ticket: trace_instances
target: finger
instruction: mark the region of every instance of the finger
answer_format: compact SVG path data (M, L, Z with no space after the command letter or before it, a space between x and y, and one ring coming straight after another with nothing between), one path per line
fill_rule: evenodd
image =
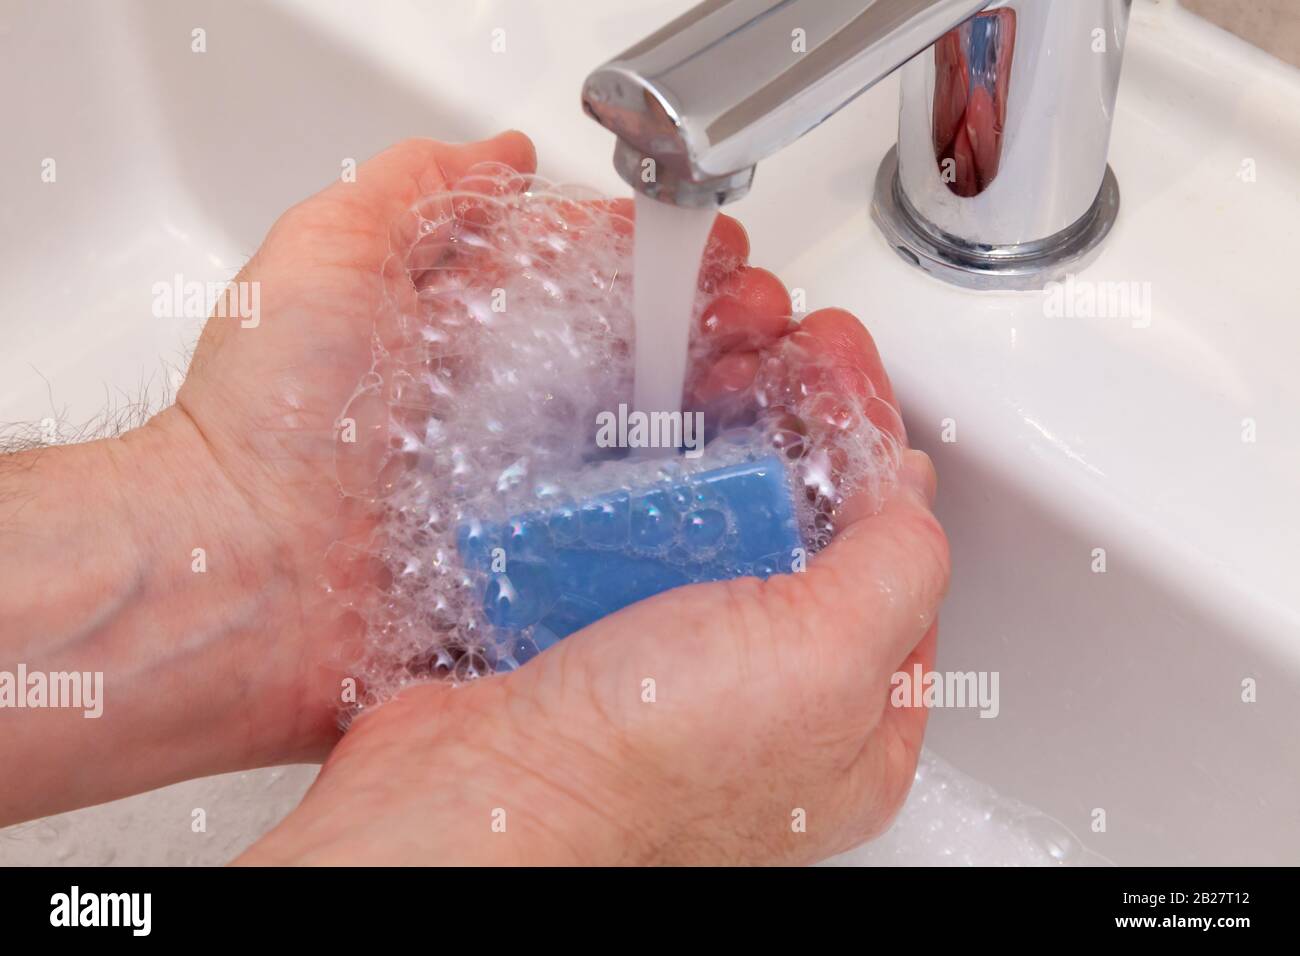
M748 398L759 366L760 358L758 352L745 351L726 353L704 371L694 385L694 403L708 407L716 403L732 399Z
M908 487L924 501L928 507L932 507L937 487L937 476L931 459L924 452L908 449L903 451L892 474L885 475L881 494L886 497L898 486ZM879 510L880 500L867 486L852 490L835 514L835 525L842 528L873 515Z
M310 217L319 211L322 217L336 216L339 203L347 209L346 233L339 238L347 244L349 262L361 268L379 268L391 251L406 251L427 232L426 223L451 219L450 204L441 196L474 165L485 162L501 163L523 174L534 172L537 158L531 142L524 134L511 130L477 143L451 144L424 139L409 139L391 147L362 164L357 170L355 182L338 182L295 209L294 215ZM313 224L325 232L330 227L327 219ZM421 208L413 209L420 201L436 197Z
M873 338L863 324L851 312L836 308L825 308L811 313L799 323L798 331L807 336L817 354L829 361L830 365L853 369L865 375L873 394L897 409L897 404L892 386ZM871 397L863 387L860 379L848 378L843 384L850 386L864 399Z
M714 351L753 350L767 347L790 328L792 312L790 296L779 279L768 270L742 265L719 283L717 297L710 302L701 315L700 344Z
M829 308L812 313L796 326L787 326L784 331L799 348L790 350L788 371L793 383L812 384L853 396L864 402L875 396L898 411L893 389L873 339L859 320L846 310ZM889 422L889 432L901 440L906 440L900 422ZM775 304L769 312L780 312L780 306ZM818 382L808 381L808 377L818 377ZM762 292L756 298L761 301ZM706 321L710 314L706 309Z
M465 144L450 144L424 139L410 139L389 148L360 166L355 183L338 183L305 205L329 210L341 202L347 204L350 224L339 240L349 261L361 269L379 269L396 308L387 310L398 327L379 331L388 348L402 340L401 317L416 312L416 288L428 285L428 278L441 260L453 232L457 212L448 191L455 188L469 170L487 163L516 170L520 188L526 175L535 171L536 155L530 140L523 133L508 131L485 141ZM487 182L480 184L480 192L491 189Z
M816 608L829 619L814 623L815 633L826 636L847 632L852 643L843 650L851 661L879 677L888 675L914 650L933 623L949 582L950 560L947 538L930 510L923 481L924 465L899 473L905 477L893 489L879 512L859 519L842 529L830 545L816 556L803 576L807 592L803 607ZM868 642L860 637L864 630L872 636Z
M706 362L693 368L687 382L688 405L691 409L702 412L714 433L751 424L755 418L754 383L762 358L758 352L731 352L722 355L710 365Z
M932 507L937 494L937 474L932 461L926 453L918 450L908 450L903 455L899 469L894 478L893 484L908 487L924 501L927 507Z
M391 147L361 165L357 171L356 183L337 183L326 192L355 187L356 196L375 210L375 214L386 222L422 198L448 189L477 164L489 162L504 164L519 173L530 174L536 170L536 153L530 139L524 133L510 130L483 141L461 144L450 144L427 139L411 138Z
M497 246L491 227L511 216L510 194L540 188L543 199L527 205L527 214L511 219L508 230L514 242L530 246L528 256L534 266L547 265L564 272L562 263L569 249L580 246L624 250L630 254L634 212L631 199L588 198L576 187L551 188L527 176L514 174L499 163L480 164L454 183L453 213L445 231L470 240L457 243L455 257L442 256L446 241L436 235L421 237L421 246L429 244L433 252L420 255L421 272L413 277L417 288L423 290L431 274L443 272L444 284L456 290L472 277L479 285L504 283L506 276L519 268L519 262ZM480 240L469 239L477 231Z
M447 180L454 183L475 165L485 162L501 163L521 173L530 174L535 172L537 160L535 147L527 135L517 130L507 130L487 140L463 144L452 144L432 143L431 148L434 159L441 168Z
M390 223L388 249L407 254L409 268L416 272L435 265L443 252L458 212L467 221L475 218L474 204L462 201L459 210L446 192L455 188L488 196L503 189L523 189L526 175L536 171L536 155L530 139L518 131L507 131L485 141L465 144L449 144L420 139L407 140L376 156L358 168L359 197L380 223ZM503 167L517 174L513 181L503 182L503 178L465 177L470 170L487 164Z
M873 340L861 323L850 313L840 309L822 309L807 316L789 337L790 345L784 352L792 368L786 373L794 382L782 384L783 391L799 394L814 393L815 398L800 402L799 414L808 432L827 445L827 461L846 496L835 506L834 523L850 522L877 509L881 482L871 478L889 479L903 449L907 448L907 437L891 384ZM843 484L847 463L852 459L846 441L856 442L873 437L858 425L849 436L843 432L844 423L858 420L862 414L880 435L873 453L876 460L875 475L851 485Z
M710 234L702 261L699 288L712 295L725 279L746 264L750 250L750 243L743 225L732 217L720 213L716 218Z

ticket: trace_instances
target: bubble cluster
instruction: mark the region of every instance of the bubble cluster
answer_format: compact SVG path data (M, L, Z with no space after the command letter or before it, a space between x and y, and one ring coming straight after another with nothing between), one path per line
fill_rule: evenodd
M394 223L373 341L373 365L342 412L335 458L339 485L361 518L359 538L336 544L330 563L353 569L326 584L365 624L355 672L363 688L358 709L385 700L407 683L435 678L466 680L518 664L549 644L545 634L501 629L484 610L492 580L465 558L466 528L528 513L571 514L573 539L549 532L550 547L580 537L585 545L677 556L685 569L704 555L717 556L737 533L735 510L713 499L700 476L720 467L776 457L790 482L799 536L810 553L828 544L845 501L852 495L877 496L897 465L896 420L865 374L838 364L798 330L759 351L753 384L716 405L692 409L688 383L686 410L703 412L705 444L701 455L646 458L597 441L597 420L631 401L633 361L631 206L489 163L472 168L450 192L423 198ZM720 243L710 243L700 277L695 322L738 264ZM698 340L690 356L695 373L717 358ZM684 487L700 500L678 500ZM735 566L735 576L755 569Z
M998 793L986 784L973 779L928 750L922 750L910 796L888 831L874 840L827 862L831 865L876 866L1110 866L1110 860L1088 849L1063 823L1037 809Z

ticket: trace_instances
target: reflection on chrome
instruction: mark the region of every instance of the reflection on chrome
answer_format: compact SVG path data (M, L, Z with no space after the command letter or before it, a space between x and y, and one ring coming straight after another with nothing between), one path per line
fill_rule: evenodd
M941 179L953 193L965 197L975 196L989 186L999 171L1015 40L1016 12L1007 8L978 14L940 38L935 45L935 82L933 124L933 140Z

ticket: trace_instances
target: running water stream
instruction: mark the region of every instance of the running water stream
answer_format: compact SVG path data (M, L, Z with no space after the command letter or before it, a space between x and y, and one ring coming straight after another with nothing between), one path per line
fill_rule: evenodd
M659 412L680 413L699 271L717 209L672 206L638 193L635 197L635 222L633 264L633 301L635 336L634 387L633 410L648 414ZM672 455L673 449L656 448L644 450L647 455Z

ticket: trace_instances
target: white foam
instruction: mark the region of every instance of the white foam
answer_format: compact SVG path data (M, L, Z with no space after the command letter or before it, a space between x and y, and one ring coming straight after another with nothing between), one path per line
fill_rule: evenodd
M827 861L827 865L854 866L1077 866L1110 865L1105 858L1086 849L1078 838L1059 821L1025 804L999 795L994 789L967 776L929 751L923 750L909 797L889 830L878 839Z

